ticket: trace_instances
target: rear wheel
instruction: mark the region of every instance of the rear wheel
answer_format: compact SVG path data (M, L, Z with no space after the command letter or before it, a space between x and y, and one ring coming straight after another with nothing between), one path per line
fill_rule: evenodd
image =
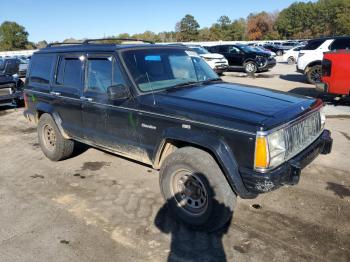
M308 83L313 84L314 84L321 81L322 73L322 69L321 65L316 65L314 66L313 66L308 70L306 74Z
M279 56L283 55L283 51L282 50L278 50L276 53L278 57Z
M213 231L221 227L231 218L237 197L230 187L224 175L214 159L210 154L202 150L191 147L185 147L177 150L167 157L161 167L160 174L160 185L163 196L167 201L172 212L183 221L187 224L198 229L209 231Z
M287 63L290 65L295 64L295 60L294 57L290 56L292 57L290 57L287 59Z
M56 124L51 115L45 113L40 117L37 129L38 133L38 138L40 146L42 150L46 157L53 161L58 161L67 158L72 154L74 147L74 141L63 138Z

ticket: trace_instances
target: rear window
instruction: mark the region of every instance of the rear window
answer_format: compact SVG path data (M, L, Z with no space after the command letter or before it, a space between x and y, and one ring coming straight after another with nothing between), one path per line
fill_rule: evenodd
M304 48L301 49L303 50L315 50L323 44L326 40L327 39L318 39L316 40L310 40Z
M34 55L31 60L31 65L30 76L29 81L32 82L43 84L49 84L51 70L54 58L52 55Z
M343 38L339 39L335 39L333 43L331 44L330 49L330 50L334 50L349 49L350 47L350 38Z

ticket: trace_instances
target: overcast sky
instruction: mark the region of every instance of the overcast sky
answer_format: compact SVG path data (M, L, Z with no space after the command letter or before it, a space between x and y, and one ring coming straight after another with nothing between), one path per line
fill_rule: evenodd
M7 20L16 22L24 26L28 32L30 41L37 42L41 40L54 41L61 41L67 38L96 38L106 36L111 36L126 32L131 34L140 33L149 30L157 33L163 31L169 31L174 30L176 24L182 17L188 13L194 15L201 27L208 26L215 22L222 15L226 15L233 19L241 17L246 17L249 13L254 12L267 11L271 12L283 9L296 1L290 0L247 0L243 1L225 0L175 0L171 1L165 0L128 0L124 1L112 0L99 0L95 1L81 0L59 0L55 1L45 0L34 0L30 1L12 0L0 0L1 12L0 19L0 23Z

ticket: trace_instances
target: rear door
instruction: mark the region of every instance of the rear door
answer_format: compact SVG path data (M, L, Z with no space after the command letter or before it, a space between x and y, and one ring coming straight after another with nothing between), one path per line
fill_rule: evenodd
M230 65L238 67L243 66L244 53L238 48L235 46L228 46L228 56L230 57L231 63Z
M73 54L59 55L57 58L56 69L50 94L54 97L52 103L62 122L62 126L67 133L72 137L81 138L83 137L82 112L82 103L80 97L81 97L83 80L83 70L86 57L84 53L75 53Z

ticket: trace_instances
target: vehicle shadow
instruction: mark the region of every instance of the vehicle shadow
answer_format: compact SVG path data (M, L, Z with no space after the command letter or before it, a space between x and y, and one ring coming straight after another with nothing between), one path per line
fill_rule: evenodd
M323 93L316 90L314 86L309 88L305 87L299 87L288 91L290 93L317 98L322 99L325 103L336 106L349 106L350 104L350 99L345 97L346 98L340 98L336 99L337 97L336 95L332 95Z
M305 84L307 84L306 79L306 77L304 75L300 74L286 74L284 75L279 75L280 79L292 82L297 82ZM312 86L311 84L310 86Z
M181 198L182 193L177 193L162 206L155 217L154 224L159 230L165 234L170 234L171 242L167 261L171 262L178 261L228 261L224 248L223 241L223 237L229 230L232 220L232 211L222 203L219 203L214 197L212 204L217 206L216 217L215 221L219 222L220 218L225 212L229 212L231 215L229 221L221 228L212 231L208 228L190 226L188 223L184 223L175 212L176 207L173 205L180 205L177 199Z

